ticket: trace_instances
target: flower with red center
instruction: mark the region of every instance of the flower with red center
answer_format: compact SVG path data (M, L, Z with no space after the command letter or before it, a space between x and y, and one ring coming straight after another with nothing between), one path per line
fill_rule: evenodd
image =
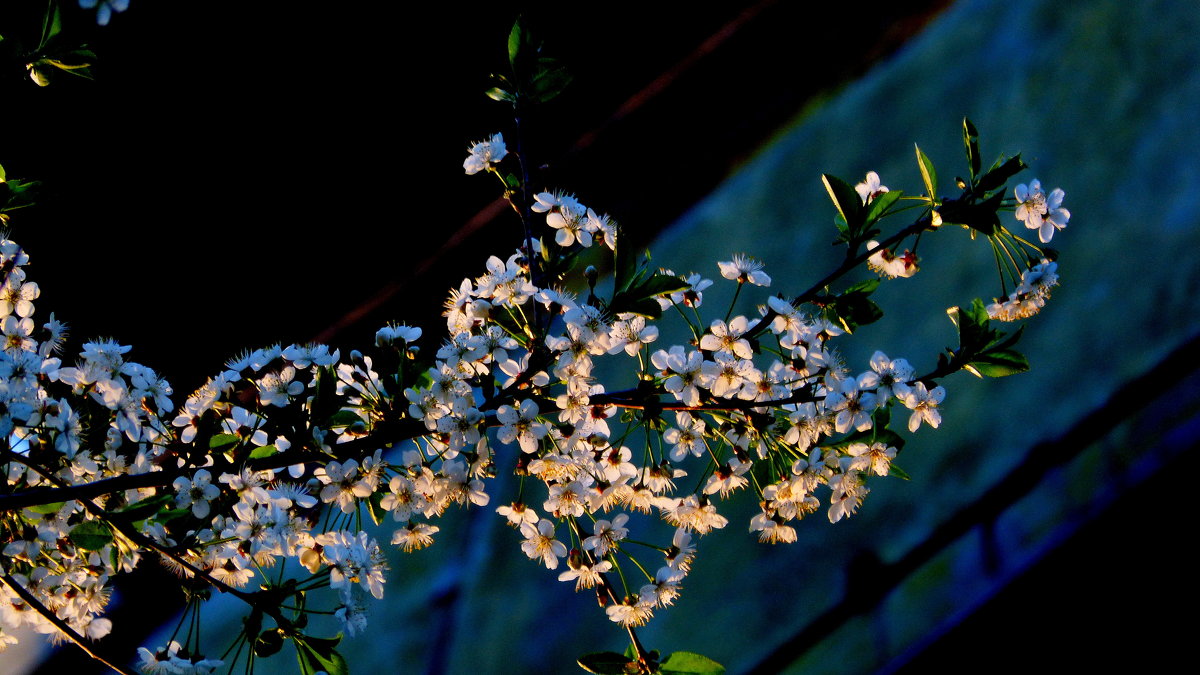
M864 182L858 183L855 187L856 192L858 193L864 204L868 204L883 194L889 192L889 188L881 184L881 180L877 173L873 171L869 171L866 175Z

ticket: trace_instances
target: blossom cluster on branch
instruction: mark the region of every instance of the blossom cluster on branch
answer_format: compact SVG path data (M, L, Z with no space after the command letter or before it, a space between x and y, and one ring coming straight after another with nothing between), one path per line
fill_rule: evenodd
M982 169L974 125L963 121L969 178L957 181L958 195L939 198L933 163L916 149L924 189L911 195L886 187L873 171L857 186L825 175L846 257L828 275L797 295L767 294L774 281L759 261L740 253L687 275L659 268L631 252L617 223L563 190L534 191L520 144L511 153L501 133L471 146L464 172L494 175L521 222L522 242L506 257L494 256L450 293L445 306L446 336L432 341L418 328L396 323L378 330L375 346L345 353L319 345L278 345L241 353L176 408L171 386L148 367L126 360L130 348L109 340L85 341L77 355L65 357L66 326L53 317L39 327L33 319L40 289L24 273L29 257L13 240L0 240L0 464L6 480L0 493L0 650L22 626L77 644L122 673L128 657L101 653L111 622L103 616L113 578L153 559L178 573L188 605L170 643L140 650L138 666L145 672L202 673L271 656L291 641L302 672L346 672L337 639L308 634L309 613L332 613L350 637L364 629L370 600L384 595L388 544L413 552L434 544L439 518L455 506L491 508L514 529L513 546L578 591L591 591L632 642L628 655L588 655L580 664L597 672L653 672L685 661L705 673L705 657L679 652L663 659L640 643L635 630L680 597L703 535L729 525L722 503L745 492L761 507L744 527L768 544L796 541L796 521L822 510L832 523L855 514L879 477L904 473L895 463L909 433L942 425L943 379L957 370L998 377L1028 369L1016 341L991 323L1025 318L1040 310L1057 281L1056 252L1010 233L998 215L1009 210L1045 244L1068 222L1061 189L1046 196L1037 180L1008 192L1006 181L1026 166L1016 156ZM866 364L845 364L837 345L883 315L870 297L882 281L916 275L921 239L953 224L991 243L1005 300L952 309L959 345L945 350L928 373L878 350ZM216 656L201 639L199 611L213 589L246 602L244 630ZM734 284L733 302L715 311L704 295L716 283ZM520 107L537 78L490 95ZM579 254L597 247L611 272L611 286ZM515 493L497 494L490 481L502 471L517 476ZM391 525L390 541L379 542L364 526L364 516ZM666 345L661 322L674 321L688 339ZM908 212L913 220L885 235L882 222ZM752 294L757 311L735 313L742 293ZM864 269L877 274L851 284L846 277Z

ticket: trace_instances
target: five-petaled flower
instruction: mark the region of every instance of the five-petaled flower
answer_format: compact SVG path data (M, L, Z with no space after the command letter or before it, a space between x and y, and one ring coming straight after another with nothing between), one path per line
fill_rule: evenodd
M464 161L463 166L466 174L471 175L491 168L507 155L507 151L502 134L493 134L490 139L473 143L469 151L469 155Z
M554 538L554 523L547 519L541 519L536 526L529 523L523 523L520 528L522 534L526 539L521 545L522 549L531 560L540 558L545 566L550 569L556 569L559 563L558 559L566 556L568 552L565 545Z
M1069 211L1061 206L1066 193L1057 187L1047 196L1041 187L1040 180L1034 179L1028 185L1020 184L1013 191L1018 203L1015 212L1015 217L1024 222L1028 229L1037 230L1042 243L1049 243L1056 230L1065 228L1070 217Z
M771 279L763 270L763 263L743 254L735 254L731 261L722 261L717 263L723 277L730 280L735 280L741 283L750 283L754 285L766 287L771 285Z

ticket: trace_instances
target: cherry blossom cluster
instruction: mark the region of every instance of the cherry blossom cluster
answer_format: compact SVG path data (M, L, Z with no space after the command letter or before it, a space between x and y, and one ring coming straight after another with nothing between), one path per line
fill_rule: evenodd
M1050 289L1058 284L1057 263L1044 259L1039 263L1021 272L1020 282L1014 291L1002 302L998 300L988 306L988 313L992 318L1003 321L1013 321L1028 318L1039 312L1050 295Z
M110 632L112 623L102 616L115 574L132 570L148 555L159 559L189 581L232 591L263 580L263 571L291 560L308 578L293 581L296 588L328 586L340 593L336 614L351 635L365 625L365 596L382 597L386 563L381 549L352 518L358 498L375 492L391 473L422 473L408 465L393 469L380 460L381 450L340 461L310 456L356 436L366 424L355 411L378 405L383 385L362 375L370 370L370 358L354 353L348 361L321 345L274 347L244 353L190 397L173 417L172 388L150 368L124 359L130 348L105 340L84 343L74 365L67 366L59 356L67 330L53 317L39 329L32 318L39 287L24 277L28 256L16 243L0 241L0 268L4 275L0 319L5 344L0 356L3 408L0 423L7 496L45 498L24 509L6 509L0 522L4 559L0 603L0 648L16 642L13 633L24 625L55 637L94 640ZM223 663L174 642L161 650L142 650L142 666L154 672L207 673ZM113 484L95 496L68 499L54 498L76 486L93 486ZM324 429L312 415L323 390L334 403ZM445 478L428 492L431 502L456 499ZM276 468L256 469L254 463L304 453L310 455ZM317 528L320 502L330 503L342 515ZM413 332L390 326L379 332L382 340Z
M1010 264L1008 270L1015 280L1015 289L1002 301L998 299L987 307L989 316L1000 321L1014 321L1027 318L1039 312L1050 296L1050 290L1058 284L1057 263L1040 255L1045 252L1036 245L1008 233L1006 229L1001 227L995 239L995 246L1007 254ZM1066 193L1057 187L1048 195L1042 190L1040 182L1036 179L1027 184L1018 184L1014 190L1016 204L1014 214L1028 229L1037 231L1042 245L1050 242L1055 232L1066 227L1071 213L1061 205ZM1022 245L1030 257L1025 267L1012 263L1013 249L1021 250Z
M748 525L765 542L795 541L795 530L787 523L820 509L819 487L828 487L828 518L835 522L855 511L867 493L867 477L887 474L901 442L883 420L893 403L909 411L907 429L939 425L944 388L919 380L909 362L877 352L864 373L849 374L830 341L845 331L834 323L779 296L768 297L759 317L736 316L703 321L698 314L711 279L661 270L655 274L676 280L671 291L653 295L661 310L677 309L695 338L688 344L658 346L659 328L644 315L614 311L593 294L584 302L553 280L540 286L533 284L535 259L522 250L503 260L491 257L482 276L464 280L446 303L448 336L423 387L406 389L410 415L433 433L425 442L428 456L441 459L441 473L465 451L474 466L493 457L490 441L517 449L516 471L522 478L521 495L496 509L521 535L524 554L551 569L567 564L560 577L580 590L601 587L610 619L627 626L639 626L676 597L695 553L691 538L728 525L715 503L751 485L763 509ZM564 192L537 193L531 211L543 215L557 249L586 248L598 240L615 249L617 225ZM664 560L653 575L627 550L630 516L653 513L675 529L657 550ZM596 360L609 356L638 359L631 388L611 392L593 376ZM745 255L717 263L721 277L739 285L770 286L771 280L759 262ZM632 560L645 581L616 587L605 574ZM393 488L396 503L419 503L419 491L406 479ZM529 496L523 479L537 479L544 491ZM676 488L690 472L699 478L693 490ZM416 511L406 508L396 519L409 519ZM534 304L547 319L536 325ZM472 503L488 503L482 493ZM626 424L615 423L624 410Z
M37 284L26 279L27 254L13 240L0 240L0 326L5 344L0 354L0 444L4 449L3 467L8 491L84 483L116 475L153 471L169 432L159 415L171 412L170 387L149 368L122 359L128 349L105 340L85 343L76 366L66 367L59 357L67 326L53 317L39 328L34 321L34 302L40 295ZM55 500L21 512L6 511L0 523L5 583L0 588L0 649L16 642L12 633L23 626L54 636L64 627L95 640L110 632L112 623L101 615L110 595L109 581L114 574L134 568L141 556L136 546L114 539L101 546L75 546L70 532L101 523L78 501ZM135 490L96 501L112 508L140 498ZM54 620L34 610L30 598L52 611Z
M495 507L522 553L580 591L594 591L610 620L626 628L643 659L634 631L680 597L704 534L728 526L724 501L747 492L760 508L744 527L762 543L794 542L796 521L822 510L832 523L854 515L877 478L904 472L895 463L910 433L942 425L943 377L959 370L1018 373L1023 359L985 319L1016 320L1040 310L1057 280L1057 265L1037 246L977 220L978 202L1004 207L985 175L955 200L906 196L871 172L856 187L825 177L848 251L845 263L813 288L791 297L768 292L774 281L755 257L733 253L707 271L680 273L629 260L618 224L566 192L503 189L526 229L523 245L505 258L493 256L448 294L441 344L426 346L422 328L393 323L378 330L374 346L346 353L320 345L277 345L241 353L176 408L170 385L149 368L125 359L131 348L106 339L84 342L78 354L65 361L66 326L52 317L39 327L33 319L40 290L24 275L28 257L14 241L0 240L0 444L5 480L0 523L0 650L22 625L87 647L112 629L103 614L113 579L152 558L178 573L193 618L212 589L244 600L252 618L221 659L206 656L198 621L164 645L139 651L144 672L210 673L248 651L265 658L293 640L303 665L332 663L334 641L305 634L306 611L332 612L350 637L366 627L368 599L383 597L388 568L385 544L413 553L434 543L439 518L456 507ZM1008 300L959 316L962 344L928 373L880 351L854 370L841 357L838 344L883 313L867 298L881 280L872 277L835 292L833 284L862 268L890 280L918 273L917 242L957 216L969 230L985 232L1016 288ZM1069 218L1057 189L1048 198L1037 181L1018 187L1011 208L1045 242ZM463 171L499 175L501 162L524 161L496 134L471 146ZM904 198L914 199L920 214L913 224L887 237L875 227ZM596 246L614 269L612 288L599 287L596 268L576 269L579 252ZM704 299L716 282L735 286L732 303L715 311ZM517 476L515 493L496 494L489 481L502 470ZM378 542L363 517L390 528L390 541ZM308 592L326 588L324 604L304 605ZM663 336L678 332L690 337L670 344ZM739 297L754 308L737 314Z

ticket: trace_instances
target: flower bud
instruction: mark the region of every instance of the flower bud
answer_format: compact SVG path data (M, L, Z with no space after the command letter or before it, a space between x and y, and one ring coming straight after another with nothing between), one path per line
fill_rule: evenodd
M26 68L32 81L36 83L40 87L48 86L50 83L49 79L45 73L38 66L40 62L27 64Z
M258 636L253 647L255 655L259 657L268 657L280 651L284 643L284 636L281 629L276 628L265 631Z

